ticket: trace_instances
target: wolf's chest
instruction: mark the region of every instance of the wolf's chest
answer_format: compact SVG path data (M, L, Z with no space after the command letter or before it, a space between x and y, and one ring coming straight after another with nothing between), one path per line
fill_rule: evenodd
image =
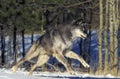
M72 42L68 41L67 42L63 43L65 42L61 42L57 43L57 49L60 49L61 51L69 48L72 46Z

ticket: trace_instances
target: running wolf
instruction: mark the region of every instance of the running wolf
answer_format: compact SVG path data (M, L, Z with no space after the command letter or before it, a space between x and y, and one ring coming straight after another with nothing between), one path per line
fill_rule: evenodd
M17 69L19 65L25 62L26 61L28 61L33 58L38 56L38 59L36 63L32 66L30 71L29 74L30 75L32 75L33 72L36 67L44 65L49 60L50 56L51 56L55 57L58 61L64 65L68 73L72 74L76 74L75 73L71 67L70 66L68 62L65 57L72 58L72 59L76 59L82 63L82 64L85 68L89 68L89 66L82 57L76 54L75 52L71 51L72 45L73 45L73 41L79 38L86 38L88 34L84 33L84 31L85 30L84 25L82 21L78 22L76 21L70 24L60 25L57 27L53 28L53 29L48 31L39 38L38 39L30 48L27 53L26 56L19 61L18 60L17 64L12 67L12 71L15 72L16 72Z

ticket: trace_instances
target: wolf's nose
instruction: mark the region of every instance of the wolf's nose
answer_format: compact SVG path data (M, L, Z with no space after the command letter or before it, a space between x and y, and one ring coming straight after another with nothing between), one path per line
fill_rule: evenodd
M85 36L84 34L85 38L89 35L85 34Z

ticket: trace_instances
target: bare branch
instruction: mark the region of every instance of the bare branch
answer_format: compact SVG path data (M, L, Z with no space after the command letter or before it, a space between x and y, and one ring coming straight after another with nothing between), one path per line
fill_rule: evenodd
M88 0L86 1L77 3L68 5L67 6L63 6L61 7L62 6L54 7L42 8L39 9L39 11L50 10L54 10L60 8L69 8L78 6L92 1L93 0Z

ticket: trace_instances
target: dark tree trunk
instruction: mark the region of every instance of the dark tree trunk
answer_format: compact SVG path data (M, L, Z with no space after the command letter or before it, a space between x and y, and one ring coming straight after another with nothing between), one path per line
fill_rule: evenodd
M23 29L22 32L22 42L23 48L22 46L23 52L22 54L24 58L25 54L25 44L24 37L24 33L25 29Z
M5 41L4 37L3 26L1 26L1 62L3 66L5 63L5 50L4 52L5 45Z
M33 44L34 38L34 34L32 30L31 40L31 44Z
M15 27L14 26L13 35L13 46L14 58L14 64L16 64L17 60L17 52L16 45L17 47L16 40L16 32L17 28Z

